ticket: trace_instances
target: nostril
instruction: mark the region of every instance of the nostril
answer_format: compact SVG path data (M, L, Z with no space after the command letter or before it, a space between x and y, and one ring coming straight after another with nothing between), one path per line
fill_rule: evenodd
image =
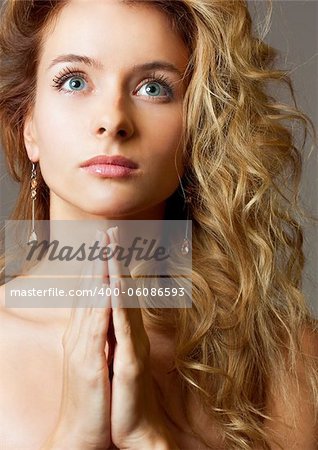
M126 131L124 130L119 130L119 132L118 132L121 137L126 137Z
M119 129L121 130L118 130L117 134L122 137L126 137L127 136L127 132L123 129ZM98 134L102 134L106 132L106 128L102 127L100 127L98 131Z

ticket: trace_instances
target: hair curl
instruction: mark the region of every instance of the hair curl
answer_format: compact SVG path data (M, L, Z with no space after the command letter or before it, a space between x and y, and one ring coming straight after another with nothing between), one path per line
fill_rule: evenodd
M253 34L251 18L245 0L153 0L149 5L159 8L168 15L173 28L180 33L191 53L188 69L189 82L184 102L186 172L183 178L186 192L193 199L190 204L193 232L192 309L169 310L164 308L143 310L146 320L162 329L173 328L176 338L175 367L181 378L186 392L194 394L199 398L209 416L221 426L226 448L240 450L252 449L255 443L269 450L268 436L262 427L265 418L272 419L265 410L269 381L275 374L277 388L288 405L288 391L283 379L286 371L297 380L296 360L301 355L311 389L316 417L318 410L318 380L317 359L302 352L302 334L304 330L317 331L317 324L301 290L301 277L304 261L301 219L305 217L299 201L299 188L302 166L301 155L309 128L315 132L311 119L297 107L288 71L274 68L277 51ZM0 132L9 172L21 186L16 205L10 217L14 220L30 219L29 179L30 165L23 140L23 123L35 102L36 74L43 43L43 33L67 1L49 0L5 0L1 10L0 49ZM268 83L274 80L285 85L290 89L295 106L280 103L267 93ZM49 189L41 177L36 213L37 220L49 220ZM298 148L291 127L297 121L305 130L303 146ZM180 198L177 191L168 200L168 219L174 210L180 211ZM136 0L123 0L132 7ZM192 422L192 433L197 434Z

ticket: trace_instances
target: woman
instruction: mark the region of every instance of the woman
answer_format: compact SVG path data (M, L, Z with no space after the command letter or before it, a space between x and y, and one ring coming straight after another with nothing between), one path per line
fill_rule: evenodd
M114 308L112 297L106 297L98 308L71 308L47 309L5 308L2 285L1 334L1 436L5 449L79 449L116 447L122 449L291 449L314 450L317 437L318 348L317 325L299 288L303 263L302 232L296 219L298 186L301 167L300 151L293 144L291 132L282 123L282 119L301 120L306 128L312 122L298 110L277 103L266 94L265 82L278 78L290 83L286 74L270 67L276 52L252 34L250 17L245 2L237 0L157 0L150 2L126 0L4 1L1 27L0 102L2 142L11 174L21 183L21 191L11 220L31 219L32 206L37 220L138 219L142 220L184 218L183 203L187 203L193 226L192 308ZM80 170L82 162L98 155L125 155L139 165L131 177L112 179ZM90 275L108 276L120 273L115 260L104 267L99 260ZM114 229L98 237L102 244L111 245L119 241ZM30 197L30 175L32 167L36 169L35 193ZM107 363L113 350L113 377L109 375ZM106 335L113 326L116 343ZM290 199L282 190L292 189Z

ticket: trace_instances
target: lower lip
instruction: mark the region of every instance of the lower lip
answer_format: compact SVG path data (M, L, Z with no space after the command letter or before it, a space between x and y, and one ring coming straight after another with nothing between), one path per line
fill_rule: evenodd
M133 172L137 170L128 167L116 165L104 164L98 164L94 165L90 165L82 168L86 171L97 176L111 178L116 178L128 176L133 174Z

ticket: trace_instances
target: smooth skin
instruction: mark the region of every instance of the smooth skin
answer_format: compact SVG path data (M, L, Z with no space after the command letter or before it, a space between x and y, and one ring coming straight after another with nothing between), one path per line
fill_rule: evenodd
M126 297L122 294L118 296L112 296L112 315L116 341L114 352L111 406L111 434L112 440L117 447L123 449L157 448L178 449L169 432L165 427L164 422L159 405L157 401L150 370L150 342L145 329L140 308L124 307L130 302L138 301L138 296ZM132 278L120 261L116 258L111 258L106 266L110 279L111 292L117 287L120 292L127 292L128 288L134 285ZM118 235L112 228L110 248L115 248L119 242ZM124 274L125 278L118 279L118 274Z
M123 219L128 220L163 219L166 199L176 190L184 170L182 158L183 116L183 98L187 83L181 79L190 55L179 35L173 32L168 18L155 8L143 3L132 7L125 5L119 0L71 0L61 11L55 25L45 34L43 50L38 66L36 100L34 108L25 121L24 134L26 148L30 160L39 163L43 177L50 190L50 220L80 220ZM135 176L123 179L98 178L84 171L80 166L84 161L101 154L110 156L120 154L136 162L139 166ZM95 67L88 63L68 61L53 63L60 56L69 54L85 56L96 60L99 66ZM168 69L149 69L140 67L155 61L165 62L174 66L176 71ZM163 84L162 77L166 79L169 89Z
M65 448L70 445L79 449L107 449L111 444L120 449L179 449L165 425L154 389L150 368L150 342L145 329L140 308L125 307L128 301L138 301L138 297L126 299L124 295L112 295L117 287L120 292L127 292L128 287L132 287L134 283L127 270L119 260L114 257L104 263L98 258L84 271L85 277L77 288L86 289L93 288L96 284L100 287L105 278L109 280L110 295L93 300L91 305L86 308L78 307L74 304L68 326L63 337L64 361L63 392L59 418L55 428L41 450ZM114 250L119 242L117 229L112 228L101 234L100 244ZM112 320L116 339L115 346L111 349L107 337L110 321ZM109 377L109 354L113 354L113 376L111 384ZM123 279L120 274L129 276Z
M110 395L111 390L109 377L108 358L110 350L107 340L111 310L111 301L109 297L93 298L91 302L89 296L85 299L86 307L78 307L78 298L75 298L68 325L62 338L63 352L63 380L62 395L59 416L56 426L42 448L44 450L75 447L80 450L89 448L98 449L109 448L111 442L110 427ZM99 258L90 263L85 263L77 289L91 289L96 286L100 287L104 270L104 264ZM99 241L101 246L107 245L106 235L100 233Z

